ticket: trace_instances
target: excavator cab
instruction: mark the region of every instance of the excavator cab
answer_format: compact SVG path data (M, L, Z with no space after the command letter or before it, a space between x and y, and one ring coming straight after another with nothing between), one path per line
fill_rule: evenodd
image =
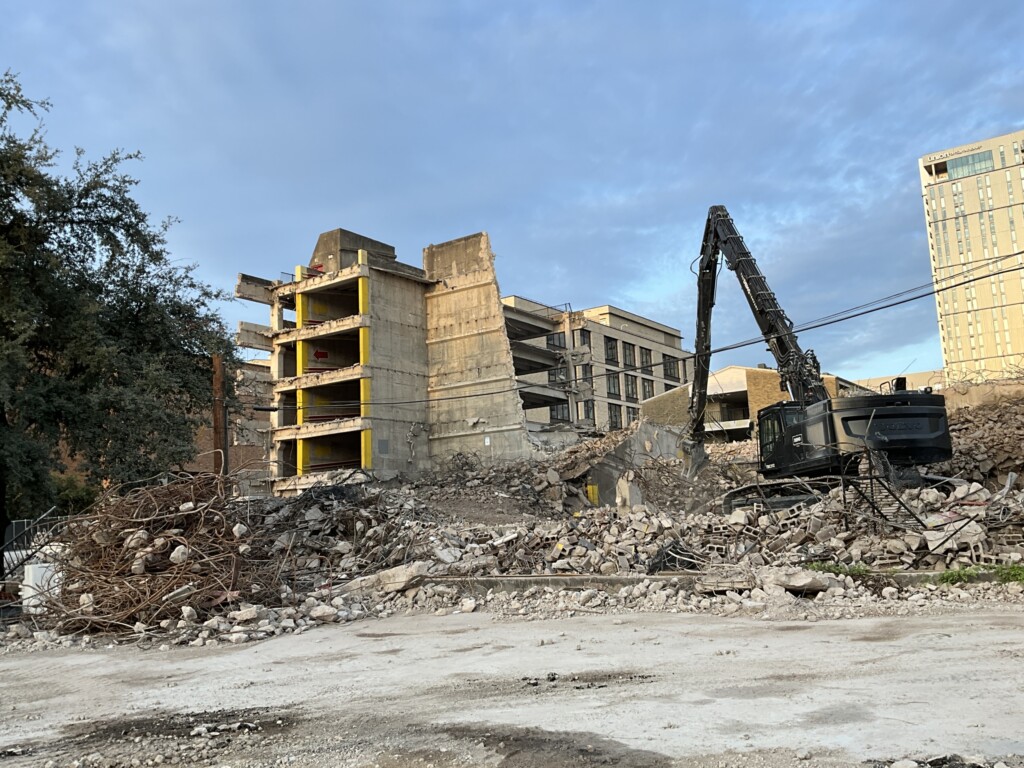
M827 471L832 467L828 451L821 451L819 446L808 441L808 409L793 401L772 404L757 413L757 430L759 453L759 470L766 479L794 475L794 468L799 467L802 474L813 474ZM820 427L824 425L821 419L812 419Z

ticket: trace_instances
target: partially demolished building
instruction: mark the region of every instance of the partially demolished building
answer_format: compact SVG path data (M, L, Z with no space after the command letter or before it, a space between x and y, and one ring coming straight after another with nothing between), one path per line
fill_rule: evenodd
M325 473L349 467L416 474L458 453L472 454L489 463L532 456L544 442L573 442L580 430L622 427L639 416L639 401L686 382L693 365L678 330L610 306L577 311L547 306L518 297L501 298L488 235L479 233L423 249L423 269L398 262L393 246L341 229L321 234L309 263L278 281L240 274L235 295L270 306L270 326L240 322L238 344L269 353L273 393L271 465L275 495L291 495L323 480Z

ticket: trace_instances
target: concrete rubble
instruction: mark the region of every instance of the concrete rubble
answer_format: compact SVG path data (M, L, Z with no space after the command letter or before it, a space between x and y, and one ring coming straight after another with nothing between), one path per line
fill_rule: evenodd
M981 474L980 480L953 478L942 487L911 488L883 501L867 501L844 487L818 492L789 508L748 502L725 512L712 501L750 477L749 444L712 448L712 467L697 485L685 481L677 460L660 458L627 473L644 503L622 495L616 505L593 506L584 482L605 452L622 443L621 435L572 447L544 462L521 461L491 468L461 456L443 472L412 482L380 482L360 471L348 471L337 485L316 487L294 498L236 501L208 479L183 478L160 489L112 499L66 529L52 556L64 576L45 613L23 617L5 630L7 647L87 646L97 632L165 645L217 646L303 632L317 625L411 612L453 613L486 610L497 619L556 617L591 612L669 611L815 620L879 614L906 614L997 602L1024 603L1019 578L974 582L957 576L981 567L1024 570L1024 491L1013 488L1020 462L1008 460L994 447L1017 427L971 415L954 434L972 434L973 454L960 447L952 463ZM500 515L493 509L496 501L517 502ZM981 454L993 457L991 466L977 462ZM900 573L929 576L899 579Z

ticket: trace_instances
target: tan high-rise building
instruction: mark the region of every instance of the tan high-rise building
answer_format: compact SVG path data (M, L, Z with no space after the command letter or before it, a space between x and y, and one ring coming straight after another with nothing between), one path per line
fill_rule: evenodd
M928 154L919 159L920 174L945 372L947 382L1002 378L1024 374L1024 216L1024 130Z

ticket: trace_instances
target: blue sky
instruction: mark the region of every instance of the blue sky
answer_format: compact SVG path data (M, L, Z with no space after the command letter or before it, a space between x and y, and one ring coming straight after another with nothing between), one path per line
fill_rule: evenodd
M927 152L1024 128L1024 3L1014 0L980 3L806 2L374 2L91 2L9 3L0 32L0 67L17 72L28 95L54 102L46 119L50 144L99 156L114 148L142 151L138 197L155 218L179 217L169 239L174 256L198 264L202 279L231 291L238 271L270 277L307 261L319 233L340 226L395 245L402 260L419 266L423 246L482 230L491 234L502 292L575 308L610 303L681 328L686 348L692 347L696 282L688 267L698 253L708 205L725 204L791 318L799 324L930 280L916 159ZM934 303L927 299L800 336L831 372L853 378L941 366ZM721 279L714 323L715 347L758 335L735 280L726 272ZM771 361L762 344L715 357L713 367ZM235 302L224 308L225 318L267 322L262 307Z

